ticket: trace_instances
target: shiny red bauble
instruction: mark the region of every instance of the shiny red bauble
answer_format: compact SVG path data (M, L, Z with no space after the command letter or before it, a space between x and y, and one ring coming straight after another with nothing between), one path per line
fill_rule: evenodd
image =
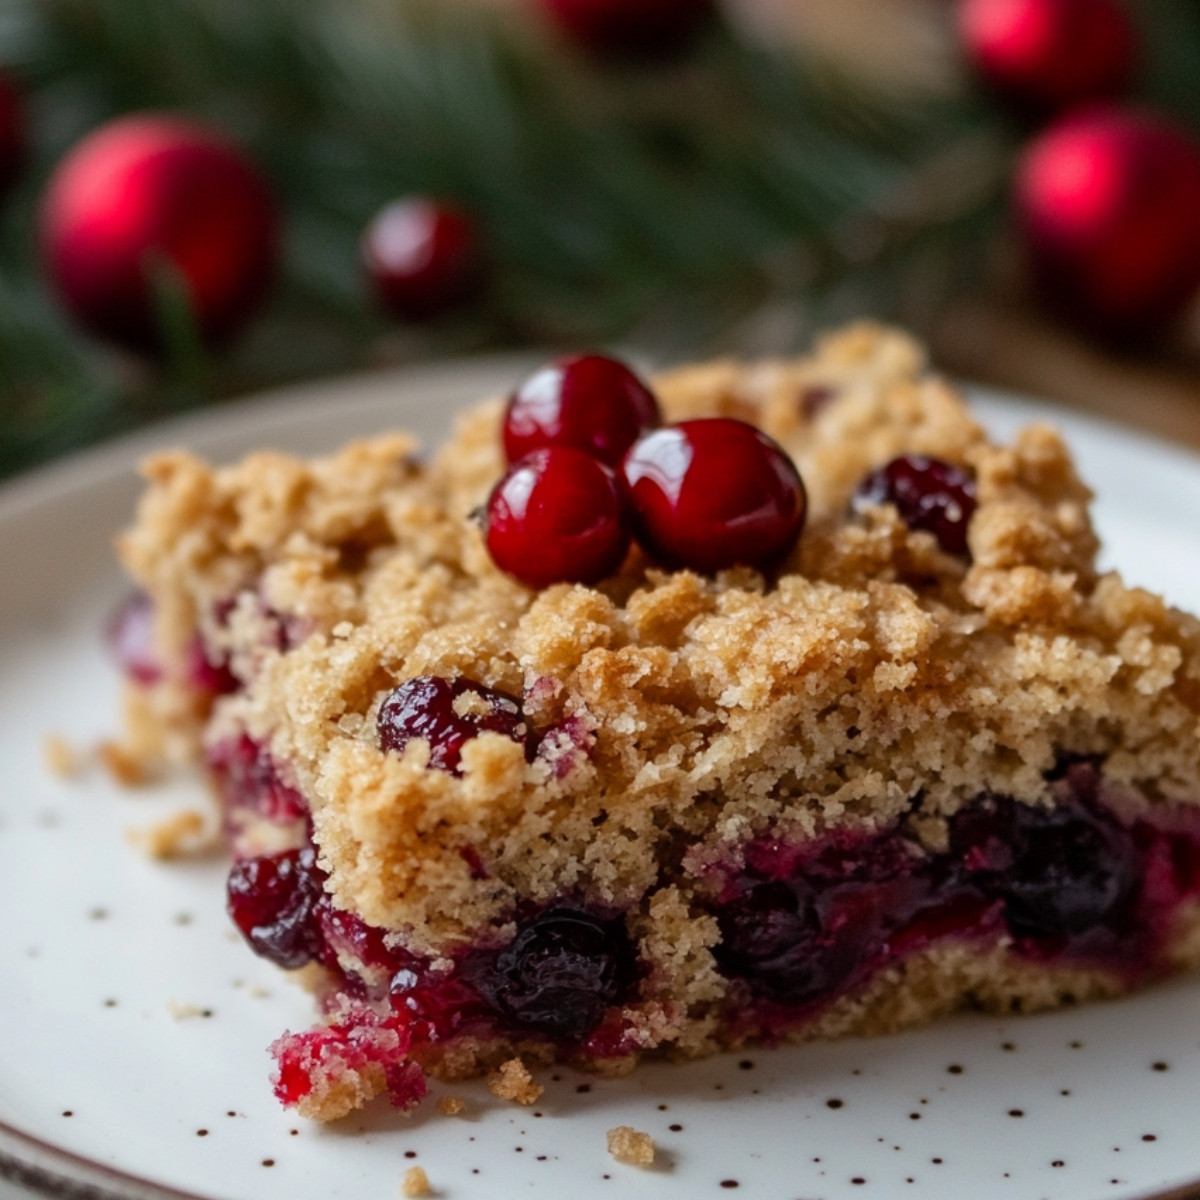
M957 13L959 33L966 55L981 77L1016 107L1038 115L1060 112L1082 102L1116 98L1130 82L1137 58L1137 36L1130 19L1119 0L960 0Z
M566 36L589 54L604 58L654 58L672 54L684 48L715 11L714 0L535 0Z
M1180 316L1200 286L1200 144L1162 117L1107 107L1069 116L1052 125L1029 145L1018 162L1015 179L1015 213L1042 296L1078 322L1107 335L1136 337L1151 334Z
M416 322L434 319L469 299L478 289L482 279L482 246L473 221L460 208L425 197L411 196L393 202L380 211L363 232L361 250L364 268L383 307L399 318Z
M163 344L160 308L164 290L180 286L186 294L199 335L211 346L233 336L265 297L277 261L277 209L260 174L242 152L218 134L192 122L170 116L149 114L123 117L106 124L76 145L57 167L41 200L40 242L50 279L62 302L84 327L99 337L137 351L157 351Z
M5 73L0 70L0 200L19 179L26 157L26 138L24 109L20 93L14 81Z
M767 571L779 565L795 545L806 517L806 495L796 467L778 444L754 426L728 417L684 421L655 431L641 438L626 455L622 469L633 512L635 537L652 558L665 566L689 568L706 574L741 564Z
M512 464L538 449L556 445L570 446L588 453L611 466L617 466L628 449L641 434L661 424L661 415L655 395L635 373L618 360L595 353L562 358L536 371L511 395L506 409L502 432L507 459Z
M558 446L537 451L509 470L494 488L487 504L485 538L489 552L496 566L530 588L543 588L555 583L595 583L617 571L630 544L621 492L615 473L592 456L574 448Z

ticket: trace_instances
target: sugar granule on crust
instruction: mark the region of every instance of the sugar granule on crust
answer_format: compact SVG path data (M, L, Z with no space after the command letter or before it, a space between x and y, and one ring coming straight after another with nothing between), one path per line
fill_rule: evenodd
M489 1074L487 1082L489 1090L499 1098L517 1103L524 1106L532 1105L543 1094L544 1088L536 1083L525 1064L520 1058L513 1058L504 1062L493 1072Z
M432 1196L433 1193L425 1169L418 1165L409 1167L406 1171L402 1181L401 1190L402 1195L409 1198L420 1198Z
M617 1161L626 1164L644 1167L652 1165L655 1158L655 1143L651 1135L626 1125L621 1125L609 1130L607 1134L607 1146L609 1154Z

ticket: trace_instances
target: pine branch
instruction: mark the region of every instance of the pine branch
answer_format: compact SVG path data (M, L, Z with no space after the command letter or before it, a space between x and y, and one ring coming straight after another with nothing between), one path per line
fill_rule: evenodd
M390 328L372 308L359 275L356 239L382 203L408 191L452 197L477 215L490 251L492 285L474 310L409 340L415 352L430 354L520 342L591 344L633 337L676 355L711 348L763 307L785 303L803 315L845 304L847 280L858 307L888 314L902 305L916 280L931 295L956 283L995 219L1014 134L987 104L959 97L907 98L904 103L788 55L749 47L718 30L683 64L641 72L595 69L489 14L410 3L397 8L392 24L335 0L0 0L0 23L12 66L32 91L37 156L29 179L0 219L0 245L12 270L0 294L0 471L7 471L153 415L290 377L353 369L375 357ZM32 244L32 211L41 182L65 147L112 114L144 108L179 109L224 128L259 160L286 208L286 259L274 303L244 339L206 373L130 373L75 335L47 299Z

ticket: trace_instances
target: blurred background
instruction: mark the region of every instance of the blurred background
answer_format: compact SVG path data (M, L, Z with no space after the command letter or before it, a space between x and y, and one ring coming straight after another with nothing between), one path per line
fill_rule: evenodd
M862 314L908 323L930 342L939 365L961 376L1023 389L1200 445L1200 4L1174 0L0 0L0 474L12 474L69 449L169 413L289 381L505 348L623 346L660 363L721 354L764 355L802 350L819 327Z

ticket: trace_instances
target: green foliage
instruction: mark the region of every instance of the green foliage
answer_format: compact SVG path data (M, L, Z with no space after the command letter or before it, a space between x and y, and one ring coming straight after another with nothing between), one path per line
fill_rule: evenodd
M391 6L331 0L0 0L0 56L28 90L35 155L28 177L0 217L0 473L159 414L284 379L353 369L391 355L428 355L523 343L593 344L630 339L669 357L734 347L752 314L783 313L787 340L801 337L807 324L853 310L889 315L940 296L970 278L1000 211L1015 132L985 101L969 96L889 96L782 49L772 53L716 28L684 62L636 69L594 66L547 37L530 15L395 0ZM52 165L74 140L110 116L136 109L177 109L224 128L262 164L286 212L285 260L271 306L234 348L214 362L198 356L171 304L174 355L158 367L128 363L80 339L47 297L34 244L35 199ZM451 197L477 214L490 255L490 287L474 309L436 326L397 333L374 311L360 277L356 239L379 206L408 191ZM1175 91L1191 112L1195 95L1177 82ZM1181 9L1187 0L1153 0L1163 10Z

